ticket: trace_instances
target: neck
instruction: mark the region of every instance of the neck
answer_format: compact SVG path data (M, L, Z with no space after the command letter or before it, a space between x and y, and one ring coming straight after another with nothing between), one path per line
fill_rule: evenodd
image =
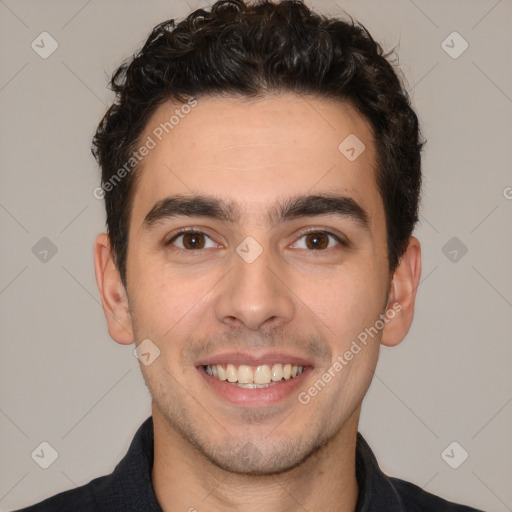
M153 404L154 446L154 463L152 473L153 487L163 512L185 511L210 512L224 511L229 512L284 512L300 510L336 510L340 512L354 512L356 506L358 491L355 469L355 453L359 408L349 419L336 436L296 467L280 474L268 475L242 475L229 472L215 465L172 428Z

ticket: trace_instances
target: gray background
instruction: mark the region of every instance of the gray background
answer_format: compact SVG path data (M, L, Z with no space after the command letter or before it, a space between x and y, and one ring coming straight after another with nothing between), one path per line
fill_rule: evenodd
M92 246L95 235L104 229L103 203L92 196L100 174L89 151L91 136L112 97L106 86L110 73L141 45L155 23L183 15L206 2L182 1L46 1L0 0L0 103L1 163L0 218L2 233L0 283L1 356L0 361L0 510L12 510L111 472L126 451L136 429L150 413L150 399L131 346L121 347L109 338L94 278ZM449 499L493 511L512 510L512 421L511 343L512 321L512 168L511 164L512 104L512 4L511 0L435 1L419 0L369 1L315 1L308 4L335 15L343 9L365 24L387 50L395 46L428 142L424 156L424 191L422 217L416 233L423 245L423 272L414 324L406 340L396 348L383 348L376 374L363 408L360 428L375 452L383 470ZM30 455L46 440L59 454L49 469L42 469ZM58 49L45 60L30 45L45 30L58 42ZM442 453L455 440L470 455L456 470L447 465L461 463L461 447ZM470 46L455 59L464 42L451 32L457 31ZM46 236L57 248L55 255L48 251Z

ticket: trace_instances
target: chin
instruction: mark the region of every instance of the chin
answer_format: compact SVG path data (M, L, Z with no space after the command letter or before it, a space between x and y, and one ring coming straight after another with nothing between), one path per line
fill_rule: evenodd
M233 444L223 450L218 447L213 453L203 447L197 447L208 460L216 466L231 473L254 476L268 476L281 474L291 470L303 463L323 446L323 442L311 443L308 447L298 440L293 441L288 439L275 446L268 445L260 450L256 445L249 441L242 445L238 449L234 449Z

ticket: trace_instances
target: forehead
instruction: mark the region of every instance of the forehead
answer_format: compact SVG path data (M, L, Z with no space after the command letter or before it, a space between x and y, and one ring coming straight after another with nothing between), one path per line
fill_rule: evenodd
M222 197L233 203L238 203L241 211L253 220L265 217L275 198L286 196L338 192L352 197L370 211L382 206L375 182L375 170L376 158L372 132L368 122L351 106L342 102L314 97L285 93L260 99L208 97L199 98L195 106L169 101L160 106L148 122L139 140L143 144L150 140L152 147L141 162L133 201L132 220L139 223L155 203L168 196L179 194L187 195L206 194Z

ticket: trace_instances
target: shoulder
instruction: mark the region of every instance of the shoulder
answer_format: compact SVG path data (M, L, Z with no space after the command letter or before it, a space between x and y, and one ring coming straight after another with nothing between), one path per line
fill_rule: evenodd
M356 475L359 487L360 497L357 510L363 512L385 512L389 511L398 512L483 512L483 511L464 505L451 502L428 492L413 483L385 474L380 468L375 455L362 435L358 431L356 449Z
M125 456L117 465L111 474L96 478L78 488L62 492L36 504L14 512L118 512L161 511L152 486L151 471L153 463L153 436L152 417L149 417L139 428L135 435Z
M99 511L100 508L95 498L97 491L106 487L110 481L110 475L97 478L87 484L80 487L62 492L28 507L13 512L90 512ZM101 510L105 510L103 507Z
M407 511L414 512L482 512L484 511L464 505L451 502L440 497L425 491L415 484L393 477L388 477L396 491L399 495L404 504Z

